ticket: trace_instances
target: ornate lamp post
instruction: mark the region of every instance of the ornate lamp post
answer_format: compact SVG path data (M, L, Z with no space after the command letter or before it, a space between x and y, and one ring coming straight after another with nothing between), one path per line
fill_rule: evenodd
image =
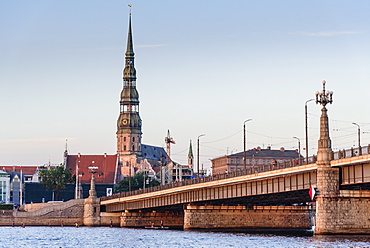
M244 136L243 142L244 144L244 154L243 158L244 162L244 170L246 170L246 122L250 121L253 119L249 119L245 120L243 124Z
M95 182L95 178L94 174L97 173L98 167L96 166L94 166L94 161L92 161L92 165L88 167L90 173L92 174L91 179L91 184L89 192L89 196L92 197L96 197Z
M328 117L327 112L326 105L333 102L332 98L333 92L331 91L327 91L325 87L326 83L327 82L323 81L323 90L320 92L316 92L316 104L322 105L320 121L320 138L318 142L317 163L316 161L317 169L317 186L321 193L321 197L336 197L339 192L339 168L332 168L330 164L331 156L331 141L329 135L329 130Z
M352 123L352 124L357 126L358 128L358 143L359 155L362 155L362 151L360 141L360 132L361 134L360 129L360 125L356 123Z
M306 141L305 139L306 143L306 164L308 164L308 118L307 103L316 99L310 99L305 102L305 133Z
M299 166L301 164L301 160L300 145L300 139L297 137L293 137L293 138L298 140L298 162Z
M199 141L200 137L205 136L205 134L202 134L198 136L197 141L197 168L198 178L199 176Z

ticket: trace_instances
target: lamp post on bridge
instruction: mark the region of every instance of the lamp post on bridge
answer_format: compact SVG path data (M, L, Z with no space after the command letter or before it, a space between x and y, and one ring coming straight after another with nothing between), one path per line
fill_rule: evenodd
M360 138L360 132L361 134L360 129L360 125L356 123L353 122L352 124L357 126L358 128L358 143L359 155L362 155L362 152Z
M332 168L330 163L331 159L331 153L332 151L331 146L331 142L329 134L329 127L327 111L326 106L329 102L331 105L333 101L332 98L333 92L325 90L326 81L322 82L323 87L323 91L315 93L316 97L316 104L322 105L320 121L320 137L318 143L317 162L316 160L317 170L317 188L321 193L320 197L337 197L339 190L339 168Z
M305 139L306 143L306 164L308 164L308 142L309 144L308 139L308 118L307 103L316 99L310 99L305 102L305 131L306 141Z
M243 142L244 146L243 145L244 151L243 159L244 161L244 170L246 170L246 122L250 121L253 119L248 119L246 120L245 120L243 124L244 136Z
M205 134L202 134L198 136L197 141L197 172L198 176L197 176L199 179L199 141L200 137L205 136Z
M96 162L92 161L92 165L88 167L90 173L92 174L91 179L91 183L89 193L89 197L96 197L97 195L96 196L95 183L95 175L93 174L97 173L98 167L93 164Z
M293 138L298 140L298 165L302 164L301 163L301 162L300 155L301 157L300 150L300 139L297 137L293 137Z

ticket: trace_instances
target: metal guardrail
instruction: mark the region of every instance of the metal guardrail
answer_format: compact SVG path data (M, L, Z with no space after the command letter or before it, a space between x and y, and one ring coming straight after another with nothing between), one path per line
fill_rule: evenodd
M169 184L158 186L127 192L117 193L110 196L106 196L101 198L102 201L118 198L148 193L172 188L201 183L214 181L224 179L236 177L270 171L303 165L307 165L306 160L302 158L300 161L297 159L287 160L283 161L279 161L275 164L265 165L261 165L245 169L237 170L229 173L219 174L207 176L175 182ZM344 158L352 157L369 154L370 148L370 143L368 146L357 148L352 148L345 150L341 150L331 153L331 159L334 160ZM316 157L315 155L308 158L309 164L316 163Z

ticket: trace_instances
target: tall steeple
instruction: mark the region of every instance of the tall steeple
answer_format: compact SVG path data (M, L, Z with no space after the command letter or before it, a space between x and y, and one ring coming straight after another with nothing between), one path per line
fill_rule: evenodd
M117 123L117 153L120 155L141 154L141 139L142 133L141 129L142 123L139 114L139 95L136 86L136 70L134 66L134 55L132 34L131 21L131 14L130 12L129 21L127 47L125 55L125 67L123 70L123 88L121 92L120 103L120 114Z

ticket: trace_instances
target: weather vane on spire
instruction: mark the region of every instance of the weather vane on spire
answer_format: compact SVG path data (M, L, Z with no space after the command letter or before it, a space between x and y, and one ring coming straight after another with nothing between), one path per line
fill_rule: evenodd
M130 13L129 13L131 16L131 12L132 4L129 4L128 6L130 9Z

